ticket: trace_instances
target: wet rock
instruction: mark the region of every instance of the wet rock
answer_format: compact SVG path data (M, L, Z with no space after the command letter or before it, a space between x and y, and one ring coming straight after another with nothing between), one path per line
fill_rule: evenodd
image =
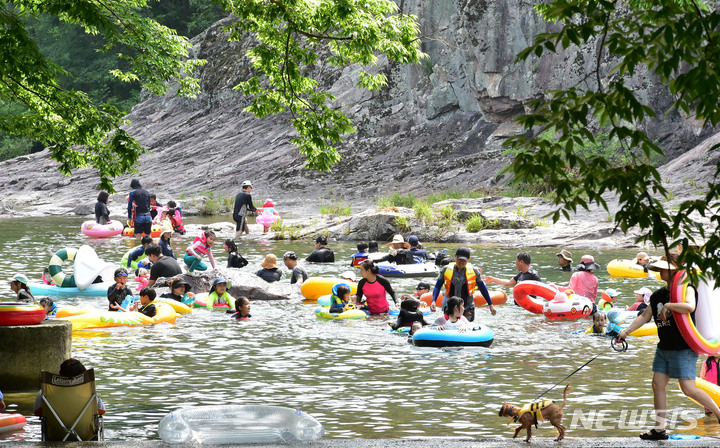
M249 272L236 269L221 269L214 273L196 272L195 275L187 274L182 276L191 286L193 291L197 293L209 291L212 284L216 278L220 277L226 280L230 283L229 293L234 297L246 296L251 300L275 301L278 300L287 300L300 297L300 292L298 287L285 282L281 282L269 283Z

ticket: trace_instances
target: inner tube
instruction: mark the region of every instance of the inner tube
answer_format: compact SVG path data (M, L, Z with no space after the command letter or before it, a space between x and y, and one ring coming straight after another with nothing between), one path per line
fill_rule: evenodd
M716 289L715 280L702 280L696 288L697 292L695 315L695 320L693 320L690 313L678 313L673 311L675 321L683 337L692 350L699 354L713 356L720 353L720 290ZM671 296L670 303L685 303L688 284L688 276L686 271L682 270L677 272L674 277L670 288Z
M553 300L559 291L554 287L542 282L530 280L517 283L513 289L513 296L516 303L520 306L534 314L543 314L543 309L546 301L531 296L538 296L548 301Z
M64 261L74 261L77 249L71 248L65 248L58 251L52 256L48 266L49 273L56 285L60 287L75 287L76 285L73 275L66 275L63 271L62 266Z
M0 326L31 325L39 324L41 322L46 319L46 313L44 308L38 305L18 302L6 302L4 303L0 303Z
M0 433L6 433L20 430L25 426L27 421L25 416L18 414L0 414Z
M316 317L324 319L363 319L367 318L367 313L361 310L357 309L349 309L341 313L329 313L330 306L326 307L318 307L315 311Z
M501 290L493 290L489 292L492 303L495 305L505 304L507 302L508 298L507 294ZM473 296L474 304L477 306L482 306L487 304L480 291L474 291ZM432 301L432 292L422 294L419 298L419 300L429 306ZM444 293L441 290L436 300L436 306L441 307Z
M494 339L494 335L491 329L483 324L467 331L447 330L440 330L430 327L421 328L414 332L412 339L413 345L420 347L436 347L459 346L476 346L489 347L492 343Z

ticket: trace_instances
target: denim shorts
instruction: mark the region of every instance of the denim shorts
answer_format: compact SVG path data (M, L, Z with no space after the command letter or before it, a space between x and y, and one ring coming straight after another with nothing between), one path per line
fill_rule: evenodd
M698 354L691 349L673 350L664 350L657 348L655 354L652 367L653 372L669 375L670 378L677 379L695 379L696 374Z

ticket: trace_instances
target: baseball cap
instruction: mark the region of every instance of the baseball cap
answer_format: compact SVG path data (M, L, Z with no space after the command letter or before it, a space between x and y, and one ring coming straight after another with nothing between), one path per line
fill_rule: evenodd
M469 248L465 247L460 247L456 250L455 255L455 257L459 259L468 260L470 257L470 252Z
M283 258L284 259L288 259L297 260L298 258L294 251L288 251L284 253Z
M323 235L319 235L316 239L316 243L321 243L319 244L327 245L327 237Z
M28 284L28 279L26 275L18 273L19 274L15 274L11 279L10 277L9 281L16 281L26 285Z
M241 188L252 187L252 185L251 181L247 180L246 180L242 182L241 187Z
M415 235L411 235L408 237L408 241L411 246L417 246L419 243L419 238Z
M429 283L425 282L421 282L419 283L418 284L416 290L430 289L430 287Z

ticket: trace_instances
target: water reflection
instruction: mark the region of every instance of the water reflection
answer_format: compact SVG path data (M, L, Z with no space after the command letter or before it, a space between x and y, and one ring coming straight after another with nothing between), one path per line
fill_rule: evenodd
M495 333L495 344L489 349L438 350L413 348L404 337L387 333L387 318L341 322L316 320L313 306L297 299L280 303L252 303L252 321L233 322L223 313L201 310L177 320L177 324L78 332L73 336L73 355L96 369L98 388L109 410L105 420L109 440L157 438L157 423L168 411L187 405L260 404L298 407L314 415L326 426L328 438L460 437L509 437L513 432L496 413L503 401L521 404L532 399L597 354L598 358L569 380L573 388L568 399L565 425L570 425L572 411L605 412L614 419L622 412L651 409L650 368L655 339L633 339L628 353L614 353L605 338L569 334L590 322L549 322L512 305L501 306L493 318L486 309L477 311L477 319L491 326ZM91 244L103 259L117 261L137 240L125 238L92 240L79 233L80 219L38 219L0 220L1 270L6 273L23 272L36 282L51 255L60 248ZM517 251L474 246L472 262L493 275L508 278L515 274L514 258ZM256 270L267 252L281 255L286 250L294 250L302 257L311 251L313 243L277 242L260 244L242 241L239 250L250 262L246 270ZM567 282L570 275L556 270L556 249L531 249L533 263L544 280ZM338 262L330 265L306 265L310 275L334 275L349 268L349 256L355 252L355 243L332 243ZM600 290L611 287L621 291L621 304L634 302L632 291L642 286L659 287L655 280L610 279L604 270L599 271ZM569 436L635 436L638 429L626 426L599 427L590 425L570 428ZM673 388L669 395L670 407L703 419L703 412ZM8 393L9 409L30 416L34 393ZM32 418L25 431L0 440L39 440L39 426ZM634 256L635 250L592 252L602 267L613 258ZM105 298L68 298L59 303L105 308ZM392 284L398 293L413 291L418 279L392 279ZM181 254L194 235L173 238L175 254ZM546 395L547 399L562 400L561 385ZM8 286L0 287L0 300L13 298ZM430 252L447 246L451 254L456 246L425 244ZM215 252L221 264L226 260L219 245ZM540 431L541 436L555 435L546 428ZM711 432L717 428L708 423L703 429Z

